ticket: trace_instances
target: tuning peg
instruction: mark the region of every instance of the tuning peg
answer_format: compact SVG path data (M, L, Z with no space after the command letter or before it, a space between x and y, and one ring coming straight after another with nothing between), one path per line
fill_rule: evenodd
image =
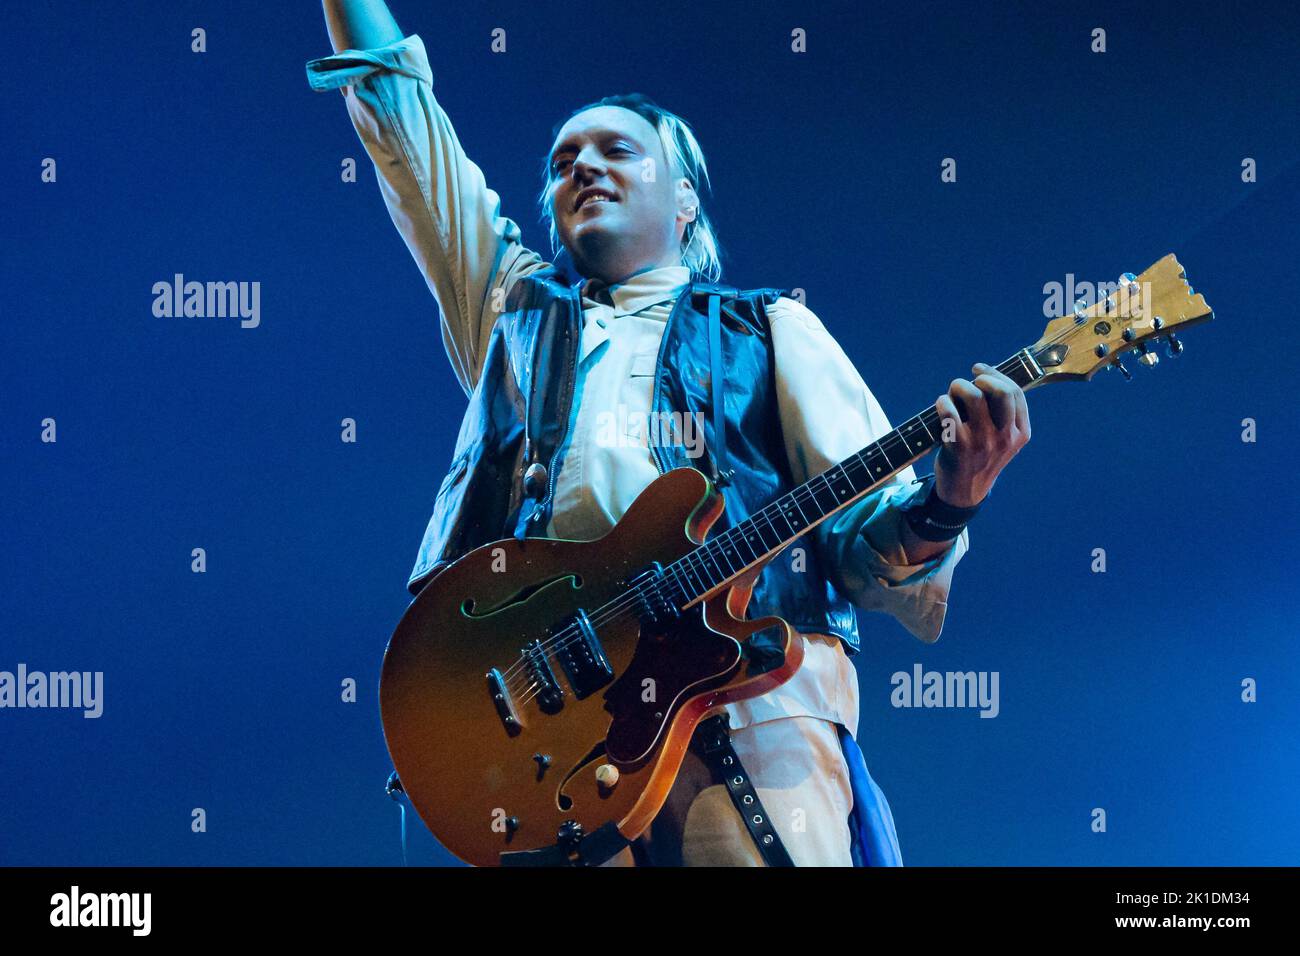
M1155 366L1159 360L1158 355L1150 350L1148 343L1144 342L1139 346L1139 362L1149 367Z
M1175 333L1168 333L1165 337L1167 344L1167 355L1172 358L1182 353L1184 348L1183 343L1177 339Z
M1074 303L1073 312L1076 323L1083 323L1088 319L1086 314L1087 308L1085 299L1081 298Z
M1122 358L1118 356L1109 364L1108 368L1117 368L1127 382L1132 380L1132 374L1122 363Z

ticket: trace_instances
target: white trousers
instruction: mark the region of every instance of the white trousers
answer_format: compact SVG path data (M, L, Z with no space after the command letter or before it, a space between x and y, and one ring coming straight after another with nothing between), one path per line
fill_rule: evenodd
M848 775L835 723L811 717L786 717L733 730L732 743L774 827L796 866L852 866L848 818L854 804ZM667 801L647 833L637 841L644 860L654 866L761 866L765 864L722 782L717 782L706 764L690 750ZM634 853L628 847L605 866L636 866Z

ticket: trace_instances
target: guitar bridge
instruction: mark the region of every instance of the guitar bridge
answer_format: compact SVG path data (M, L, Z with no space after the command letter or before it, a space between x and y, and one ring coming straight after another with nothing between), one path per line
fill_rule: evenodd
M503 676L497 668L493 668L486 674L487 688L498 716L507 733L512 737L517 735L522 729L510 694Z

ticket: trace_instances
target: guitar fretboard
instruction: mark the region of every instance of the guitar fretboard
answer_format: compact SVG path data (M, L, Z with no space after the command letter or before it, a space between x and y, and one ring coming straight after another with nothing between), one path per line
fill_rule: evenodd
M943 427L936 409L930 407L847 459L798 486L664 568L663 585L679 607L685 607L724 584L735 579L837 511L854 502L933 449L940 441ZM996 367L1023 388L1044 374L1027 350L1022 350Z

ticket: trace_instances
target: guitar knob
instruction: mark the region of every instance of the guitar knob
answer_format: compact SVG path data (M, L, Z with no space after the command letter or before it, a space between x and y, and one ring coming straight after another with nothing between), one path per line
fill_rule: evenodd
M620 776L617 767L611 764L603 764L597 769L595 775L598 783L602 788L611 789L617 785Z
M1132 373L1123 365L1120 357L1117 357L1108 367L1118 369L1126 381L1132 381Z
M1148 367L1152 367L1158 364L1159 358L1157 354L1151 351L1148 344L1144 342L1139 348L1140 353L1138 361Z
M1183 343L1177 339L1175 333L1170 333L1165 337L1168 345L1166 355L1172 358L1182 353L1184 348Z
M574 845L584 837L585 833L583 826L578 822L574 820L567 820L560 825L557 831L557 843L566 846Z

